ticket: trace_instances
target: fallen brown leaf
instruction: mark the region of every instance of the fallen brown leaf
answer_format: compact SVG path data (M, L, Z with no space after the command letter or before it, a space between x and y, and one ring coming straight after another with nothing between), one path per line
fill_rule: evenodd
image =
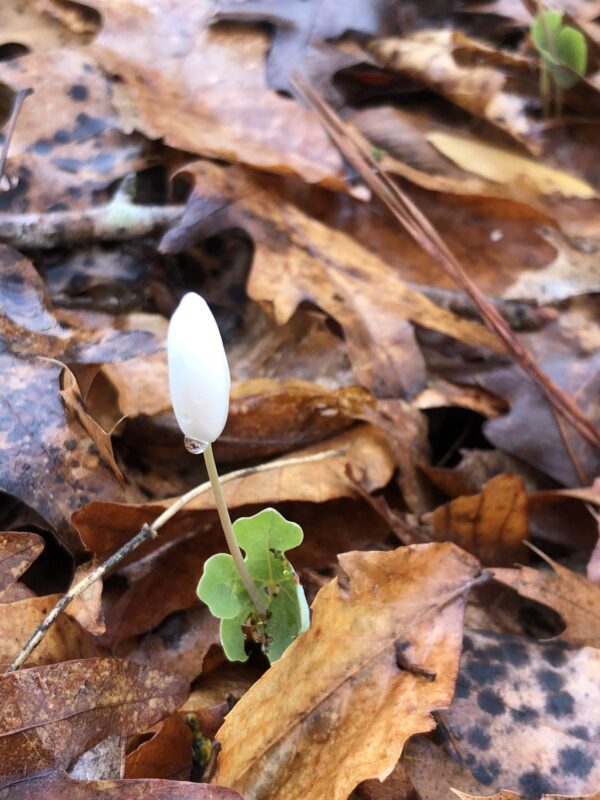
M315 116L294 101L272 92L265 84L263 62L269 46L268 35L257 29L247 30L222 26L208 28L214 8L207 0L190 5L184 0L161 0L150 8L141 0L128 0L117 5L106 0L93 0L91 4L102 16L103 28L88 50L106 71L121 76L123 83L114 93L114 100L128 129L138 128L151 139L162 138L170 146L202 155L236 161L274 172L299 174L309 182L324 182L344 191L340 156L322 130ZM164 40L164 25L172 29L172 39Z
M434 727L431 711L449 704L453 691L462 625L463 597L478 573L478 562L451 544L439 544L400 548L392 552L348 553L339 557L344 576L322 589L314 602L312 626L248 692L228 716L217 737L222 746L215 782L237 788L249 800L256 798L327 798L342 800L361 781L372 777L385 778L392 770L408 736Z
M540 152L533 136L535 125L527 114L529 102L528 93L520 94L514 85L516 76L529 92L534 91L532 66L524 57L510 54L506 51L497 51L481 42L456 31L431 29L417 32L405 37L374 40L367 49L386 67L414 78L476 116L482 117L510 134L519 142L526 145L534 152Z
M0 670L4 671L10 664L33 632L62 596L57 594L43 597L31 597L5 604L0 607ZM53 664L73 659L89 658L100 654L91 637L75 620L63 615L57 621L50 629L40 644L32 654L27 663L30 667L47 664Z
M493 574L495 579L514 589L520 594L552 608L561 616L565 623L565 629L558 638L583 646L600 647L600 586L587 578L572 571L546 556L543 556L553 571L544 571L524 566L514 569L494 569Z
M0 604L2 601L3 593L18 579L35 560L44 548L43 538L36 533L16 532L2 532L0 536Z
M248 287L250 297L268 309L278 324L287 323L303 300L316 303L343 327L355 377L377 397L394 397L414 394L424 386L425 365L409 321L472 344L502 350L495 336L482 326L442 309L403 281L396 270L345 234L323 224L287 201L266 191L260 182L238 169L225 169L203 163L189 165L186 171L194 175L195 188L180 225L173 228L163 239L161 247L168 252L179 252L209 233L234 225L246 229L255 241L256 252ZM234 202L227 220L215 217L215 210Z
M175 709L187 696L187 684L178 677L114 659L88 659L32 668L0 676L0 696L2 700L3 714L0 724L0 788L12 787L25 779L46 775L70 764L74 758L110 735L116 734L127 735L143 730Z
M223 787L179 781L149 780L116 780L84 781L72 780L65 775L55 775L27 779L6 790L0 789L0 798L6 800L32 800L43 796L47 800L109 800L113 798L117 800L197 800L242 800L239 794Z
M505 474L494 477L485 485L481 493L476 495L459 497L439 507L423 518L431 524L433 539L453 541L476 556L486 565L499 565L510 564L526 555L523 543L528 533L527 497L522 479L516 475Z

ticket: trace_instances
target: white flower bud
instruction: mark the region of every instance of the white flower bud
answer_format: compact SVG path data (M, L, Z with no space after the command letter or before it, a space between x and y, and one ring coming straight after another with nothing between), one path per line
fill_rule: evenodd
M226 423L229 408L230 374L224 347L216 321L205 300L196 293L188 293L182 299L170 321L167 340L170 395L178 425L187 438L203 443L211 443L219 437Z

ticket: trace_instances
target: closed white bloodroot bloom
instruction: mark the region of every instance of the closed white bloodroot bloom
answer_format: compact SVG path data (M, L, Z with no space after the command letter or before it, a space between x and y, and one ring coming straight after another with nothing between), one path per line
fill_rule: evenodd
M220 435L226 423L229 408L230 374L222 339L216 321L205 300L196 293L188 293L182 299L171 319L168 331L167 344L170 394L177 422L185 437L198 443L197 453L203 449L200 445L214 442Z

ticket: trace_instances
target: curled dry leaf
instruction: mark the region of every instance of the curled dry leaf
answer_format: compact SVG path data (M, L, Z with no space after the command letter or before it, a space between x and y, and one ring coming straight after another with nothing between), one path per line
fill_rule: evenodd
M271 312L278 324L286 324L303 301L316 303L342 326L354 372L359 382L380 398L415 394L425 384L425 365L409 321L476 346L485 346L497 351L502 349L495 336L482 326L444 310L402 280L397 270L344 233L325 225L285 199L265 190L261 183L239 169L229 169L198 162L185 169L195 178L195 189L180 224L166 234L160 247L169 252L177 252L219 229L236 226L247 230L254 240L256 251L248 286L248 295ZM226 218L215 218L214 211L234 202Z
M507 787L532 800L541 794L560 792L579 796L593 792L600 782L600 747L597 737L597 711L600 695L597 677L600 666L600 651L592 648L573 648L562 643L538 644L516 637L470 631L465 638L461 669L454 701L446 716L456 748L474 776L490 793Z
M384 778L392 771L408 736L434 728L431 711L449 704L454 688L462 628L463 598L479 571L477 560L450 544L435 544L401 548L391 552L347 553L339 558L344 575L321 590L314 603L312 625L234 707L216 737L222 745L216 782L238 789L248 800L288 798L344 800L357 783L369 778Z
M481 117L505 131L535 152L540 151L533 138L534 123L526 114L531 99L516 91L514 76L519 76L527 91L535 91L533 67L523 58L503 51L499 53L481 42L449 29L417 31L405 37L374 40L368 47L369 51L387 68L410 76L476 116ZM475 61L475 66L468 60Z
M24 780L6 790L0 789L0 800L31 800L42 797L46 800L119 800L242 800L239 794L223 787L180 781L150 780L113 780L85 781L73 780L64 775L59 774Z
M41 597L32 597L7 603L0 607L0 670L4 671L8 667L32 634L48 613L60 599L60 594ZM26 663L30 667L39 665L52 664L73 659L89 658L100 654L91 637L75 620L63 614L49 630L38 647L34 651Z
M481 494L459 497L425 515L425 520L431 524L433 537L437 540L448 540L453 541L476 556L486 565L499 565L510 564L526 555L523 543L528 533L527 497L523 481L518 475L502 474L491 479L484 487Z
M269 45L268 35L262 30L227 26L207 27L213 15L213 4L208 0L191 4L183 0L160 0L150 7L142 0L127 0L118 4L104 0L89 2L102 15L103 27L98 37L88 50L109 73L119 75L124 85L115 88L114 99L121 113L124 126L130 130L136 128L152 139L161 138L169 145L185 151L247 164L268 171L297 174L309 182L322 182L343 190L340 156L323 131L315 115L294 101L272 92L265 84L264 61ZM165 25L172 33L165 40Z
M579 645L600 648L600 586L585 577L570 570L546 556L543 556L553 571L544 571L523 566L516 569L494 569L493 574L495 579L514 589L520 594L552 608L562 617L566 626L564 631L558 638Z
M1 676L0 680L3 714L0 724L0 789L11 787L27 778L46 775L49 771L67 767L76 757L110 735L129 735L145 729L178 707L187 696L187 683L178 677L114 659L89 659L27 669Z
M35 533L19 532L1 532L0 537L0 604L4 592L18 579L43 551L44 545L42 537Z

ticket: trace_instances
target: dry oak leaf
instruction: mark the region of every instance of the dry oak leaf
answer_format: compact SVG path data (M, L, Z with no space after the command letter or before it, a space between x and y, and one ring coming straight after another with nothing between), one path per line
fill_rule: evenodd
M433 91L445 97L460 107L502 129L537 154L540 150L533 137L534 123L526 114L531 98L513 91L510 74L529 79L527 88L534 91L533 68L524 58L495 50L452 29L439 30L421 30L404 37L374 40L368 47L369 52L385 67L420 81Z
M562 642L536 643L519 637L469 630L464 639L461 671L456 684L456 696L446 716L452 740L475 778L492 792L507 786L529 800L538 800L540 794L561 792L580 796L595 790L600 781L600 746L597 735L598 723L600 651L591 647L578 648Z
M212 1L160 0L149 5L145 0L90 0L90 4L102 14L103 26L100 34L88 50L105 70L120 77L124 84L114 86L113 98L121 113L125 128L139 130L151 139L161 138L172 147L205 156L243 163L268 171L300 175L305 181L325 184L344 191L341 158L313 113L292 100L272 92L265 84L264 60L269 47L269 37L265 31L229 26L208 27L214 9Z
M446 543L411 546L387 552L352 552L338 556L343 574L320 591L313 605L313 619L311 629L297 640L235 706L216 736L222 747L215 782L239 790L247 800L322 800L344 800L357 784L372 777L382 780L393 770L406 740L415 733L430 730L436 725L430 712L451 703L458 666L465 595L479 573L478 561L455 546Z
M37 533L11 532L0 532L0 604L2 600L3 593L12 586L42 552L44 548L44 541Z
M514 569L494 569L493 574L495 579L517 591L520 595L532 599L553 609L562 617L566 626L558 638L579 645L600 648L600 586L587 578L572 571L537 551L546 561L552 567L552 571L543 571L524 566Z
M61 48L63 52L71 45L85 44L91 37L65 26L49 12L48 3L33 2L29 0L4 0L0 9L0 46L13 56L21 56L29 52L37 52ZM84 7L77 5L83 11Z
M239 794L223 787L180 781L154 780L110 780L88 781L73 780L63 774L57 774L26 779L7 789L0 789L0 800L37 800L42 797L46 800L242 800Z
M63 595L57 594L40 597L31 597L0 605L0 671L4 671L23 647L31 635ZM48 631L40 644L29 657L27 664L30 667L61 662L74 659L90 658L101 654L87 631L82 628L78 622L63 614Z
M459 497L439 507L423 518L432 525L434 539L452 541L477 556L485 565L496 565L513 564L516 559L524 557L526 553L523 543L528 533L527 496L522 478L516 475L500 474L488 481L480 494Z
M426 378L425 364L409 321L476 346L485 346L497 351L502 349L496 337L481 325L461 318L441 308L402 280L398 269L380 258L346 234L322 223L277 194L274 186L238 168L224 168L204 162L196 162L184 170L195 178L195 188L180 223L163 237L161 249L169 253L186 249L200 239L225 228L242 227L252 236L256 250L248 286L249 296L269 311L280 326L287 323L303 301L315 303L343 327L350 358L357 380L377 397L395 397L414 394L423 388Z
M31 668L0 676L0 696L3 714L0 720L0 789L69 766L75 758L112 734L128 735L144 730L176 709L187 696L187 683L179 677L115 659L89 659Z

